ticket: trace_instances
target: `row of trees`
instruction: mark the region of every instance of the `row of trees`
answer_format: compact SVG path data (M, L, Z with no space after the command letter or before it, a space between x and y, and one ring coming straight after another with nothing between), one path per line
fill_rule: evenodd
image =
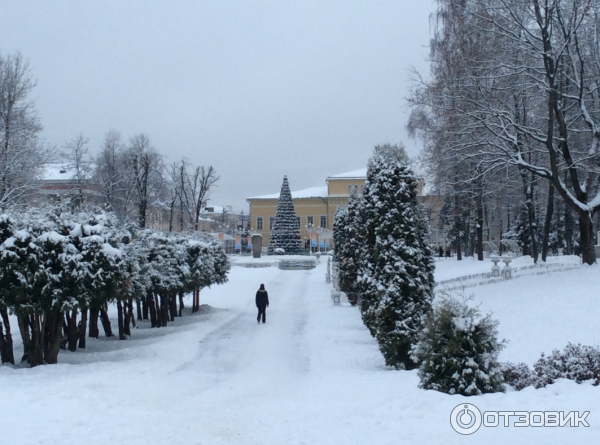
M36 84L29 66L20 53L14 55L0 56L0 209L27 204L31 195L38 186L37 181L51 162L58 162L68 169L68 177L71 181L71 191L73 205L84 204L87 196L86 189L93 188L100 191L102 199L122 222L136 223L139 228L146 228L149 209L158 207L169 212L169 230L197 230L202 206L207 200L211 189L220 179L213 166L193 166L187 159L167 165L159 151L152 145L148 135L143 133L135 134L127 140L116 130L108 130L96 156L91 156L89 140L81 134L69 140L60 148L45 146L39 138L42 126L31 97Z
M85 347L86 331L89 323L89 337L99 337L98 321L100 317L106 336L113 336L107 312L109 303L116 303L118 314L118 336L125 340L131 333L130 327L137 320L150 318L152 327L160 327L182 315L184 293L194 294L192 312L199 311L199 293L203 287L226 282L230 266L223 250L218 243L180 234L175 235L144 229L128 228L121 224L113 212L73 210L71 203L59 202L26 212L6 212L0 216L0 348L2 363L14 363L9 312L16 316L24 348L24 359L32 366L48 363L56 363L61 345L72 351Z
M378 343L387 364L402 369L412 369L417 366L411 357L410 352L422 327L425 316L431 311L434 282L433 276L434 266L432 251L428 243L428 226L422 215L417 200L417 180L409 166L404 147L386 145L376 147L368 166L367 177L362 196L353 194L346 210L337 211L334 223L335 258L339 265L339 276L340 288L352 299L359 299L363 320Z
M122 221L136 221L139 228L147 227L147 216L149 208L158 206L168 210L169 216L168 228L171 233L175 228L180 231L197 230L202 207L208 198L210 190L220 179L214 167L194 166L184 159L166 166L160 153L152 145L147 134L139 134L132 136L126 144L120 133L112 129L106 133L100 152L93 160L92 180L100 185L104 199ZM65 156L73 161L73 147L77 145L73 141L66 144ZM81 135L73 140L81 140Z
M409 99L412 110L408 128L425 142L423 159L438 192L445 197L444 222L457 251L473 246L482 260L482 240L494 226L497 236L514 237L537 260L540 253L543 259L553 245L568 252L578 245L585 263L595 262L593 218L600 208L600 156L598 151L600 138L600 99L597 81L600 75L598 27L600 23L600 1L590 0L438 0L435 31L431 46L431 75L428 81L416 76L417 83Z
M401 370L419 368L420 387L453 394L472 395L504 391L504 381L498 356L505 343L497 340L497 323L489 316L481 317L478 309L469 307L467 301L459 302L445 295L434 306L434 263L432 251L428 244L428 226L417 200L417 180L408 165L408 159L402 146L377 146L369 162L363 196L353 193L347 208L338 208L334 221L335 258L339 266L339 285L352 302L359 302L363 321L377 341L387 364Z

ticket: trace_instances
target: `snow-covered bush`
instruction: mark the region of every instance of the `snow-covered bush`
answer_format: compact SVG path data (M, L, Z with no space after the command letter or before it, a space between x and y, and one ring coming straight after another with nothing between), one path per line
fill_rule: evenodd
M282 248L278 248L274 249L274 251L275 255L285 255L285 250Z
M511 386L517 390L520 390L526 387L531 386L537 388L545 386L534 371L525 363L520 363L516 364L511 362L506 362L501 364L501 370L505 383Z
M518 390L531 386L537 389L553 383L558 379L568 379L580 383L584 381L593 380L594 385L600 385L600 349L596 347L569 343L563 351L555 350L548 356L543 355L534 365L533 370L524 364L515 365L511 363L502 364L506 382Z
M596 386L600 381L600 350L596 347L569 343L563 351L555 350L546 358L543 353L542 356L534 365L534 370L541 380L546 384L552 384L557 379L562 378L576 381L578 383L588 380L595 380Z
M488 315L481 317L478 309L468 305L466 301L460 302L448 296L444 296L435 306L433 312L426 317L424 327L419 336L419 341L412 349L413 359L421 364L419 370L420 388L431 389L450 394L459 394L467 396L479 395L483 393L504 392L503 377L498 360L498 354L504 346L504 341L497 341L497 322Z

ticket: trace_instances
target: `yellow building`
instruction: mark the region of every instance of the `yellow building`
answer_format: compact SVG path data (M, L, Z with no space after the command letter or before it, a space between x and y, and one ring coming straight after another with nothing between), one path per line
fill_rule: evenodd
M355 189L361 195L366 179L367 168L336 175L326 178L326 186L316 187L291 192L296 214L300 221L301 235L306 244L309 238L309 230L307 226L317 227L332 231L334 215L338 207L348 205L351 188ZM263 238L263 246L267 246L270 238L270 232L273 225L279 196L279 192L274 194L247 198L250 207L250 220L251 230L255 233L260 233ZM424 184L423 179L419 178L418 190L420 195ZM324 239L325 247L329 247L331 235Z

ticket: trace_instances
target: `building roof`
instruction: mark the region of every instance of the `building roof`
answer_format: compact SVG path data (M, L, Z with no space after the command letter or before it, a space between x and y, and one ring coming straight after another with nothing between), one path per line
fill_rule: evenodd
M367 175L367 168L363 168L363 169L356 170L331 176L327 178L328 180L333 179L365 179Z
M49 163L44 166L44 170L39 176L38 180L45 181L56 181L60 180L69 181L74 179L75 173L75 169L72 164L54 163ZM91 175L91 171L93 170L94 166L93 164L87 164L86 173L88 177L84 179L90 179Z
M321 186L319 187L314 187L296 191L291 191L292 199L309 198L324 198L328 196L328 186ZM266 195L247 198L248 200L259 199L279 199L280 193L276 193L274 194Z

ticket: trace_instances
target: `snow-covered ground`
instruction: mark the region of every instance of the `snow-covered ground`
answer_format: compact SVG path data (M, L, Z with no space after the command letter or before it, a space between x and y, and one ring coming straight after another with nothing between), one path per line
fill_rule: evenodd
M90 340L86 351L59 354L59 364L28 369L0 366L0 440L7 444L53 444L79 442L89 444L303 444L533 444L591 444L600 442L600 388L564 380L540 390L531 389L469 398L419 390L417 373L386 369L376 343L365 328L356 308L332 305L325 277L326 258L316 269L307 271L283 271L276 268L232 268L229 283L201 292L201 302L215 309L179 319L168 328L148 329L145 321L128 342L109 339ZM492 311L500 323L500 336L510 341L500 359L533 363L543 351L564 347L568 341L598 345L600 334L599 268L584 266L576 270L529 276L501 283L467 289L483 312ZM590 428L482 428L472 436L461 436L452 430L449 421L452 408L468 401L483 411L588 411ZM438 261L438 280L488 271L491 263ZM271 295L266 324L257 325L253 294L262 282Z

